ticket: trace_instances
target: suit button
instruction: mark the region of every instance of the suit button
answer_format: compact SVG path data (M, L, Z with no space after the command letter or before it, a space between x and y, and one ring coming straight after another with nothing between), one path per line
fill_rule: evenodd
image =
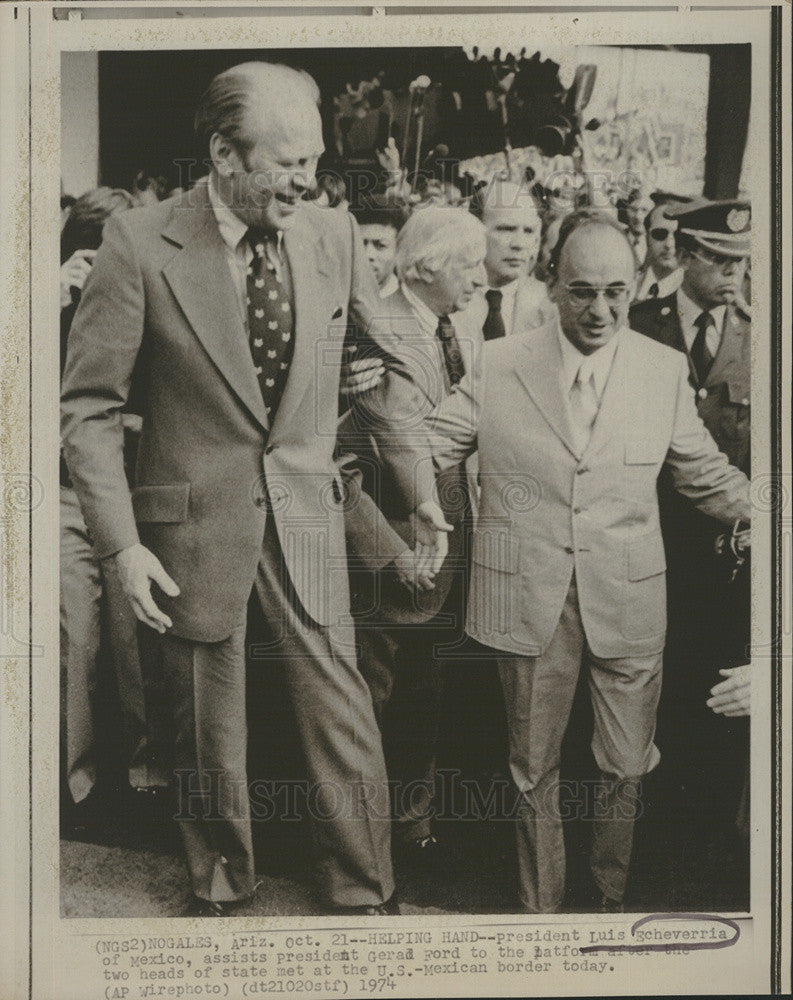
M266 499L263 495L258 495L254 498L254 502L256 506L261 508L265 505Z
M579 514L582 512L582 508L577 506L573 509L573 513L575 514Z
M708 395L708 389L703 387L699 389L697 394L700 399L705 399Z
M565 547L564 551L569 554L574 554L574 548L570 546L565 546Z

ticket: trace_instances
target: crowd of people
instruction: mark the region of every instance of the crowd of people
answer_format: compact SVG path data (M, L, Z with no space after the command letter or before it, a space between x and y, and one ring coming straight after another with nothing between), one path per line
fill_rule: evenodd
M592 911L620 911L629 881L636 819L662 799L675 821L663 827L668 849L682 851L697 823L734 829L740 854L748 838L750 350L750 204L636 190L604 204L548 204L526 178L495 176L466 195L450 180L405 181L392 148L383 150L379 186L347 185L315 173L323 149L317 87L307 74L269 63L247 63L212 79L195 116L212 169L188 191L167 192L141 178L133 193L100 187L66 205L61 244L61 640L63 815L99 797L110 759L137 795L165 800L181 832L197 915L224 915L258 893L246 748L258 722L246 692L253 674L277 662L285 680L306 767L318 903L328 912L396 915L401 870L442 870L448 847L434 822L437 749L449 672L463 653L500 680L518 839L514 910L536 913L564 910L567 885L560 790L561 749L581 677L588 686L596 777L586 898ZM117 707L100 721L111 688Z

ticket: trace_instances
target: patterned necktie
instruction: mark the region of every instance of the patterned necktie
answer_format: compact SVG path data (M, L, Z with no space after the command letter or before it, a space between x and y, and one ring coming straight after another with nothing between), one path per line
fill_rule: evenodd
M439 317L436 334L442 345L446 369L451 387L459 383L465 373L465 368L459 344L454 327L448 316L444 315Z
M268 418L272 425L286 382L294 348L293 314L289 298L272 262L267 255L267 241L275 238L259 230L250 228L245 237L253 251L253 258L247 270L247 301L250 348Z
M709 311L703 311L697 318L695 322L698 331L696 335L690 351L691 358L696 372L698 382L701 386L705 381L713 363L713 357L708 348L706 340L709 327L715 323Z
M594 383L594 378L590 363L585 359L580 366L570 391L569 398L574 433L576 437L580 452L583 453L589 441L593 424L597 415L599 406Z
M501 308L502 299L503 297L502 292L496 289L489 289L485 294L488 304L488 312L483 325L483 334L485 341L492 340L506 336L506 331Z
M650 286L648 292L648 298L653 299L657 298L659 294L659 286L658 282L653 282Z

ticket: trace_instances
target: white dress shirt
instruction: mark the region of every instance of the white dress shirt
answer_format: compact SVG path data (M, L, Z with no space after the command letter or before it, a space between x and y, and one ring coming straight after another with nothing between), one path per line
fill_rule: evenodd
M698 332L696 321L703 311L681 288L677 292L677 300L680 323L687 349L690 352ZM723 328L726 309L726 305L723 304L708 310L714 321L707 329L705 341L707 349L711 356L715 358L721 342Z
M665 277L660 279L656 278L652 269L649 265L646 269L642 269L641 276L634 301L644 301L650 297L650 289L654 283L658 283L658 291L657 298L663 298L678 290L684 273L682 268L677 268Z

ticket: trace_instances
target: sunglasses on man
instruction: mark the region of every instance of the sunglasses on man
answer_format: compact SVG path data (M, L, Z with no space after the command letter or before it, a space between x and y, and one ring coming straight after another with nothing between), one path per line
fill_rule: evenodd
M650 237L655 241L661 242L666 240L669 236L673 236L676 230L662 227L654 227L649 230Z

